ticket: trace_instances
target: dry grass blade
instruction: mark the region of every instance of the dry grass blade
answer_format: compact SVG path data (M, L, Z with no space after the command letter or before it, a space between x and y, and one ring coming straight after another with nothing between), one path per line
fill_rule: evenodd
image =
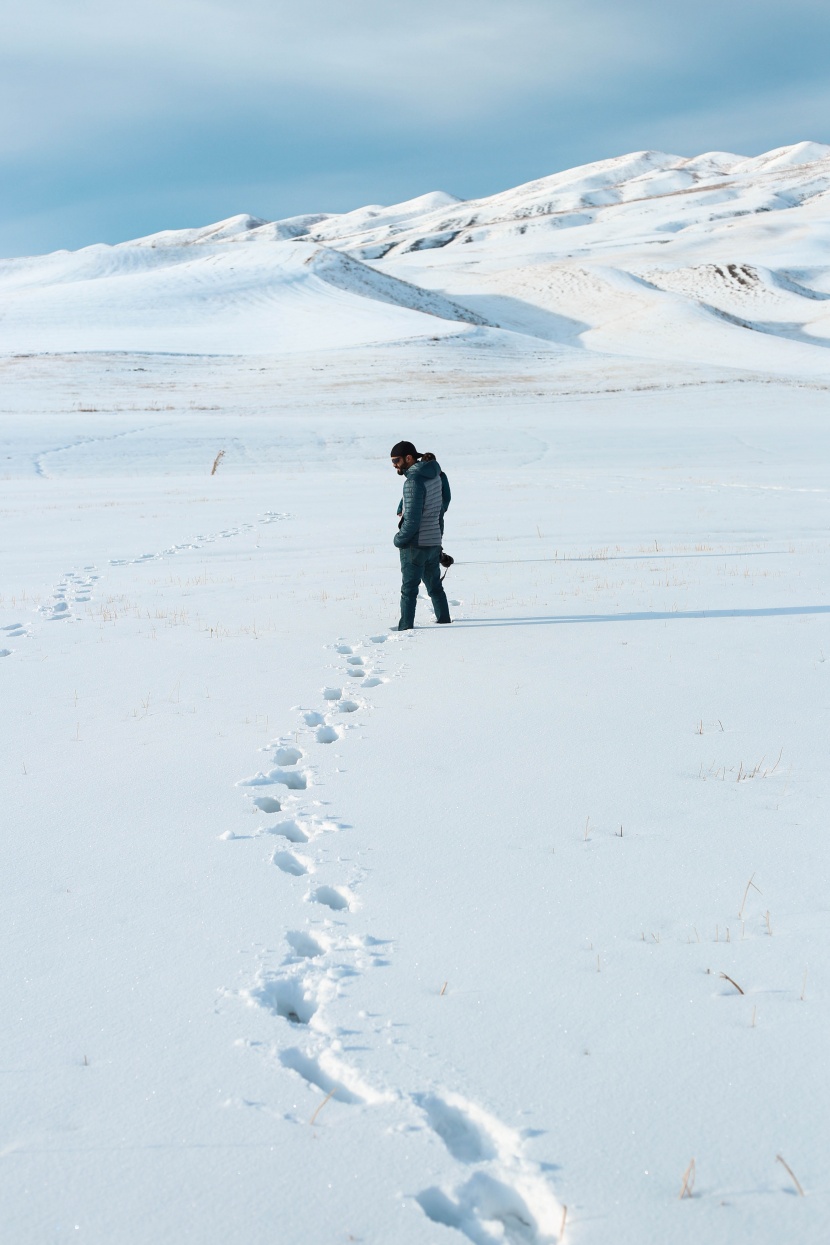
M695 1166L695 1159L692 1158L683 1176L681 1191L679 1195L679 1199L690 1198L693 1196L693 1191L696 1173Z
M221 450L217 455L213 463L211 471L211 476L215 475L218 467L221 461L225 455L225 450Z
M798 1192L799 1196L806 1196L802 1186L789 1165L780 1154L776 1154L776 1161L780 1162L790 1176Z
M440 996L444 996L446 992L448 985L448 981L445 981L442 987L440 992Z
M563 1209L558 1238L559 1245L560 1245L564 1239L565 1228L568 1208L567 1205L563 1205Z
M742 996L745 992L738 984L735 980L731 978L728 974L721 972L719 975L721 979L728 981Z
M318 1115L323 1108L337 1092L337 1087L333 1087L323 1100L318 1105L309 1121L309 1125L313 1125Z
M755 873L754 871L747 884L739 910L738 915L739 919L743 919L743 914L746 902L751 887L754 889L760 894L762 893L754 882Z

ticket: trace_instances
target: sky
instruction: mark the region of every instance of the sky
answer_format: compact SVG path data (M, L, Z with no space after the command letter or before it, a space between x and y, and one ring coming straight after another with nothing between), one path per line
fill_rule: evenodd
M243 212L271 220L305 212L341 212L369 203L395 203L438 188L465 198L487 195L566 168L643 148L686 155L721 149L751 155L806 139L830 143L830 4L825 0L432 0L317 0L307 8L281 0L32 0L24 6L0 0L4 13L0 62L0 256L12 256L128 239L163 229L199 226Z

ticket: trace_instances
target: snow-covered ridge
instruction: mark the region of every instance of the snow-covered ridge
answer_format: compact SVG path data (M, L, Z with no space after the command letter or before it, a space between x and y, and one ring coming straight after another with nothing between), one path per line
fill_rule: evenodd
M238 216L198 231L188 231L189 244L220 240L269 241L284 237L306 237L335 244L376 248L364 258L380 258L389 252L438 248L488 226L566 213L590 213L594 210L697 192L708 192L708 199L728 189L727 201L735 202L735 212L789 208L830 190L830 146L807 141L749 158L724 152L711 152L691 158L652 151L637 152L567 170L485 198L463 201L439 191L390 207L370 206L347 213L300 216L267 224L251 217ZM171 234L144 240L155 245L176 237ZM586 215L576 223L591 223L592 215Z
M319 248L304 263L314 274L331 285L348 293L360 295L448 320L483 325L489 323L484 317L455 303L438 293L426 290L387 274L378 272L346 254L330 248Z
M418 217L418 237L412 237L414 222L383 218L372 220L358 234L350 217L330 217L311 228L313 238L375 248L375 258L392 250L423 249L430 234L439 242L480 240L487 227L571 213L581 214L571 223L582 225L595 221L597 210L697 192L710 204L719 198L733 203L735 212L789 207L830 190L830 145L801 143L749 159L727 153L712 152L690 159L659 152L639 152L583 166L534 181L496 195L459 204L455 210L440 209Z
M101 251L165 250L226 243L268 243L298 239L365 245L386 241L398 248L405 242L420 243L413 249L426 249L430 235L469 232L475 228L567 212L580 212L697 192L730 191L728 198L739 214L738 198L752 201L755 211L794 206L830 191L830 145L804 141L749 158L730 153L710 152L690 158L654 151L635 152L566 170L487 197L465 201L439 190L391 206L369 205L343 214L309 213L270 222L244 213L204 227L163 231L114 246L90 246L77 254ZM31 259L0 261L0 273L19 264L35 262ZM757 203L758 194L766 191L772 198L766 209Z
M164 231L130 242L0 262L0 326L6 351L101 349L233 353L314 351L460 333L465 325L506 330L517 347L543 341L561 349L666 358L777 370L827 370L830 339L830 147L804 141L754 158L714 151L690 158L655 151L636 152L563 171L483 199L463 201L438 190L388 207L371 205L344 214L310 213L270 222L244 213L202 228Z

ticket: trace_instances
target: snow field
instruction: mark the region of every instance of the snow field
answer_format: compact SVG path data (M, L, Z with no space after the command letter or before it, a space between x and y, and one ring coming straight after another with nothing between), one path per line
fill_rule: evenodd
M1 418L0 656L4 861L0 884L4 995L0 1220L16 1245L73 1237L96 1244L366 1241L406 1245L784 1241L821 1245L828 1239L827 922L828 433L826 147L800 143L756 158L638 153L555 176L471 205L437 193L402 205L268 223L245 217L123 244L0 264ZM391 541L400 489L387 449L402 436L437 454L453 485L447 532L452 627L432 627L422 600L415 632L397 635L399 567Z
M4 625L8 826L6 993L18 1001L6 1022L6 1221L22 1243L80 1228L89 1240L272 1240L325 1240L338 1231L371 1241L556 1241L567 1204L565 1240L735 1238L822 1240L828 1216L819 1162L827 1115L821 1076L826 995L823 837L826 590L827 437L820 389L699 381L676 390L572 395L504 408L444 403L440 425L405 408L392 381L377 386L369 431L353 442L332 414L323 441L286 411L271 427L237 414L188 415L189 381L161 436L123 460L119 441L79 434L75 448L43 457L55 416L46 411L21 428L5 499ZM422 601L414 634L390 634L399 580L390 538L399 485L383 452L401 427L438 451L455 489L447 528L454 627L432 630ZM677 1200L690 1158L696 1158L695 1198ZM799 1199L776 1153L790 1163L809 1196ZM270 469L250 472L245 437ZM232 446L212 479L215 447ZM79 432L102 416L79 413Z

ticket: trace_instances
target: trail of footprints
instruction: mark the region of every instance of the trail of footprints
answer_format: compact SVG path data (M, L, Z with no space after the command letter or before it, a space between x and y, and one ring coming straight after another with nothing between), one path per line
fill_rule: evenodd
M273 765L239 782L255 810L266 818L258 831L281 840L270 860L292 886L302 886L310 914L304 928L286 931L283 961L276 970L263 968L242 995L248 1003L272 1014L280 1024L277 1060L315 1089L317 1106L329 1095L339 1104L396 1107L405 1118L399 1127L422 1132L429 1144L440 1145L453 1159L457 1173L450 1187L431 1186L416 1194L414 1199L429 1220L460 1233L478 1245L545 1245L559 1240L564 1213L538 1165L526 1156L522 1137L477 1105L446 1089L417 1093L373 1088L344 1058L340 1039L346 1032L329 1021L326 1008L348 989L349 980L389 961L390 943L354 931L351 920L359 908L359 878L325 883L314 878L323 863L314 850L317 840L349 829L338 820L320 815L321 805L311 799L314 773L304 748L335 743L353 724L352 715L369 705L362 691L382 685L384 645L404 638L377 634L362 644L337 643L334 647L340 678L323 689L320 709L302 710L299 730L268 746Z
M11 656L13 649L2 647L3 642L25 638L31 634L29 629L22 623L16 622L0 627L0 658Z
M77 617L73 610L73 606L87 604L91 599L92 593L99 577L95 566L91 565L79 570L67 572L57 586L50 601L40 606L39 611L46 620L53 621L65 620Z
M100 577L94 564L81 569L66 572L53 592L51 599L38 607L38 612L45 621L65 621L79 618L73 607L89 603L96 584ZM171 546L161 551L143 553L135 558L115 558L108 560L111 566L135 565L169 557L184 551L194 550L220 539L237 536L258 526L291 519L292 515L286 512L267 511L257 517L256 523L246 523L211 534L202 534L189 541ZM24 623L16 622L0 627L0 658L11 656L14 650L4 646L4 642L27 637L32 633ZM339 736L329 729L318 735L320 742L332 742Z
M110 559L110 565L117 566L133 565L171 557L182 552L197 550L220 539L231 538L253 530L255 526L264 525L293 518L292 514L285 512L267 511L257 517L256 523L243 523L216 533L201 534L188 541L173 545L160 551L147 552L132 558Z

